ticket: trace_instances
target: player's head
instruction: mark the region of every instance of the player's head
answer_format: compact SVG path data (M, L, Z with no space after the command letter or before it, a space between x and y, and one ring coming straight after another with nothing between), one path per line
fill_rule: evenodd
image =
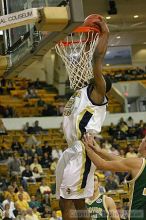
M139 146L138 151L141 155L145 157L146 155L146 135L142 140Z
M103 76L105 81L106 87L106 93L107 93L111 90L112 84L112 83L109 76ZM95 80L94 82L94 78L91 79L89 84L94 84Z
M97 191L99 187L99 183L98 176L96 175L94 175L94 192L96 192Z

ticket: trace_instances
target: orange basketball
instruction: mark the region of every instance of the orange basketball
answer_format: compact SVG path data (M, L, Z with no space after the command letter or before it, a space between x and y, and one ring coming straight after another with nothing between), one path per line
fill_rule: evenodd
M95 28L99 30L100 33L101 31L99 24L98 26L98 21L101 21L102 20L102 16L101 16L97 14L92 14L88 16L85 20L83 26L91 27Z

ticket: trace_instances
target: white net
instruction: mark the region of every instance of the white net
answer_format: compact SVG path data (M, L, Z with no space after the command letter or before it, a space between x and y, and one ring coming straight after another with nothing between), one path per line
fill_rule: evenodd
M69 78L70 84L70 88L74 89L74 90L82 88L87 85L90 81L91 78L93 78L93 71L92 64L93 54L98 43L99 36L98 32L91 31L89 32L78 32L72 33L68 36L67 36L65 40L58 43L55 47L57 53L62 59L65 65Z

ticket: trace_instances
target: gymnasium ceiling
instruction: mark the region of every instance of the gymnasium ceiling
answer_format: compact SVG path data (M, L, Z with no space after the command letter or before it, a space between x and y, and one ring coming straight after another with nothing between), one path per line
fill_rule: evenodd
M142 44L146 46L146 0L115 0L115 2L117 10L117 14L115 15L110 15L108 14L109 6L109 0L83 0L85 17L89 15L90 14L97 13L102 15L105 17L109 16L112 18L108 20L107 20L110 30L110 35L109 46L134 45L142 45ZM135 18L132 16L137 15L140 17Z

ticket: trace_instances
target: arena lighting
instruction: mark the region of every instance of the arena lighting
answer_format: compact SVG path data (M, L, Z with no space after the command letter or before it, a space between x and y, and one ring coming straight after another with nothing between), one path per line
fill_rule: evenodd
M107 21L108 20L112 18L109 16L106 17Z
M132 17L137 18L139 17L139 15L135 15Z
M109 6L108 14L110 15L114 15L117 14L117 10L115 1L113 0L108 0Z

